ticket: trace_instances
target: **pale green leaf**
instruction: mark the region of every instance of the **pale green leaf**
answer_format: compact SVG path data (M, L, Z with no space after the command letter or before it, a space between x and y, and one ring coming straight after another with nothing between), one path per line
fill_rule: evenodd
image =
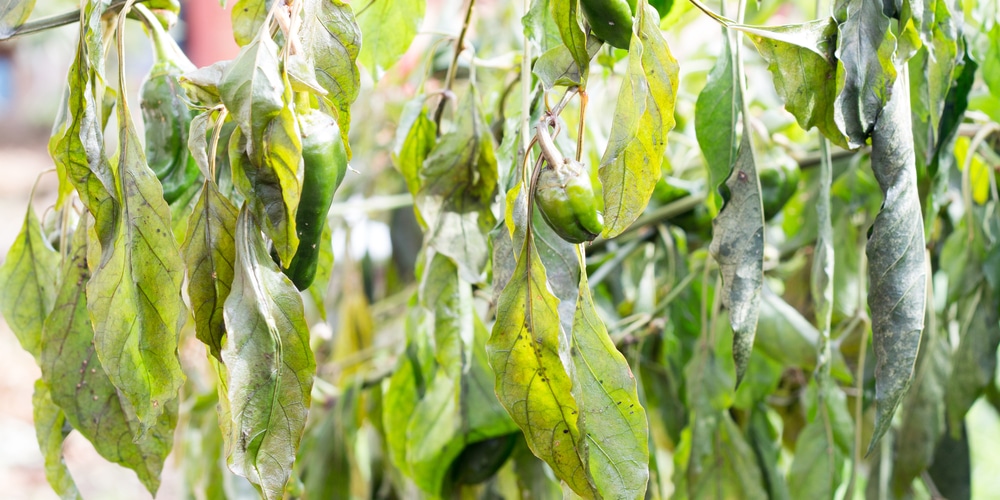
M434 147L437 140L435 123L428 117L424 106L425 96L419 95L405 105L396 130L396 142L393 149L392 156L393 162L403 175L411 195L416 198L421 188L421 180L419 174L425 160ZM427 227L417 207L414 210L418 222L423 228Z
M642 213L661 174L661 165L665 153L668 133L675 123L674 112L678 81L678 67L657 24L658 16L655 10L647 5L645 10L638 13L636 20L639 29L633 35L629 56L628 70L620 89L607 148L600 162L599 177L603 186L605 230L602 235L607 238L614 237L630 226Z
M583 71L566 45L558 44L540 55L533 65L532 70L539 78L546 89L551 89L556 86L580 86L584 84L586 79L588 66L583 66ZM591 56L595 55L604 43L595 37L591 36L587 40L586 51Z
M72 238L62 270L62 279L52 313L46 318L42 339L41 368L44 380L48 382L53 401L63 409L70 424L94 445L97 452L106 459L134 470L142 484L153 494L160 486L160 472L173 444L173 433L177 420L178 398L166 403L166 410L138 442L133 439L139 432L140 424L133 409L115 388L96 354L94 330L87 311L87 288L89 279L88 248L99 246L93 240L88 244L86 219L82 219ZM99 259L98 249L90 254Z
M377 1L367 4L366 8L358 13L357 21L364 41L360 53L359 62L368 68L376 80L380 79L386 70L395 64L407 50L415 37L423 21L426 8L426 0L395 0L393 1Z
M588 73L590 59L597 51L591 52L588 37L580 24L579 4L575 1L569 0L551 0L549 4L549 9L564 45L569 52L580 74L579 83L584 84Z
M741 94L737 89L738 79L735 75L728 31L724 28L722 50L708 76L705 86L698 95L695 107L695 132L709 172L709 192L713 194L729 175L736 160L737 144L736 126L742 105Z
M45 475L54 492L63 500L82 499L73 479L64 461L62 451L63 443L71 428L66 425L66 417L62 409L52 401L48 386L42 378L35 382L35 388L32 400L34 422L37 440L45 462Z
M844 463L853 449L853 423L847 409L846 398L842 391L825 379L816 386L810 387L810 419L796 441L794 458L789 472L788 481L789 491L797 498L834 498L836 491L841 485L841 475Z
M627 362L611 340L603 323L598 316L585 275L581 278L571 339L571 355L574 367L572 393L578 404L580 433L586 436L586 457L591 477L600 495L606 498L644 498L649 472L648 432L646 414L638 398L635 379Z
M247 151L253 163L258 165L264 161L264 152L263 145L266 128L285 106L284 96L285 84L280 68L277 46L271 38L267 29L261 28L252 42L242 48L237 56L223 74L218 88L222 101L248 140Z
M230 292L234 275L235 245L234 235L238 210L226 197L222 196L214 182L207 180L204 184L189 223L183 251L188 274L188 291L195 320L195 331L198 339L205 343L210 353L221 361L221 350L226 331L223 315L223 306Z
M452 130L444 134L427 156L419 174L421 187L416 197L416 205L427 224L427 245L452 259L458 266L461 278L470 283L479 283L482 279L481 275L489 256L487 235L495 222L492 207L497 186L497 167L492 137L479 109L478 94L471 90L458 106Z
M348 136L350 128L350 107L360 92L360 74L356 62L361 48L362 34L350 6L338 0L306 0L303 12L304 18L300 34L304 43L305 53L314 65L318 82L329 93L325 98L331 100L338 112L337 118L345 146L349 153ZM384 2L390 4L395 2Z
M35 0L0 0L0 40L7 39L16 32L16 29L26 21L30 15L35 5Z
M876 357L876 413L875 430L869 448L869 453L891 424L892 418L911 381L924 322L927 281L923 221L918 194L909 103L909 92L901 81L893 85L892 98L881 114L872 135L872 170L885 196L881 209L870 231L867 247L869 287L868 303L871 311L874 350Z
M295 255L299 242L296 223L296 214L301 195L304 172L299 125L294 113L287 105L268 125L265 131L262 144L265 156L260 165L246 165L246 173L254 190L245 196L253 202L252 206L258 217L264 221L264 231L271 239L283 266L288 266Z
M982 76L993 96L1000 99L1000 23L994 23L993 27L988 34L989 44L985 56L981 62L982 66Z
M793 307L765 286L762 290L762 296L757 331L754 344L755 348L785 366L797 366L806 371L814 371L818 365L818 355L822 335L812 324ZM832 350L832 359L828 360L833 376L842 381L849 382L852 376L839 350Z
M714 412L692 414L691 426L683 431L681 442L674 457L675 463L674 479L677 486L675 497L679 499L716 499L721 498L762 499L769 498L763 487L763 480L753 450L727 412Z
M896 47L895 38L889 29L890 21L883 12L882 3L870 0L851 0L846 6L846 18L839 21L836 53L837 63L836 79L837 85L837 96L835 101L834 118L841 131L847 136L849 147L856 148L863 146L870 135L883 108L889 100L896 74L892 59Z
M259 32L274 0L237 0L232 9L231 16L231 20L234 38L238 45L245 46L251 43L254 38Z
M733 351L738 385L748 365L756 334L763 276L764 220L755 156L750 133L744 132L740 144L735 165L726 183L730 196L713 223L713 236L710 248L711 255L718 261L723 281L722 302L728 309L733 332Z
M225 303L224 313L228 336L222 350L222 358L228 370L226 399L231 407L231 419L225 439L230 470L253 482L269 500L282 498L285 484L289 478L310 405L312 381L316 366L309 343L309 332L300 295L293 284L273 263L267 251L258 225L245 205L237 221L235 274L231 292Z
M47 240L33 208L29 202L21 230L10 249L0 269L0 312L24 349L37 359L40 357L42 328L44 320L51 310L56 296L56 288L60 262L60 256Z
M578 494L588 499L598 496L589 477L586 459L578 445L583 438L579 430L577 404L571 393L572 381L562 363L561 357L565 348L560 347L561 329L557 310L558 301L547 289L545 271L530 241L526 241L521 251L517 268L501 295L495 325L486 347L496 378L495 390L500 401L523 432L532 452L551 466L556 476L564 481Z
M187 315L181 292L184 270L178 247L172 232L169 207L164 200L159 182L146 163L142 146L122 96L118 106L118 120L120 124L118 164L115 170L117 194L121 207L109 244L102 246L101 260L87 287L88 308L96 333L95 349L111 380L132 406L141 423L140 434L155 425L167 402L176 398L184 379L177 354L179 333Z
M457 380L470 361L467 350L472 340L472 302L471 290L468 284L460 282L457 267L449 258L439 253L435 253L424 268L420 291L421 301L431 314L436 359L441 371L446 372L453 380Z
M383 390L383 404L394 411L383 411L383 425L388 454L393 464L405 474L410 473L406 456L408 423L428 384L434 368L433 352L427 342L430 337L423 329L423 309L416 306L415 296L406 319L407 343L399 358L399 363Z
M433 495L441 495L441 487L452 461L461 453L465 443L459 401L461 389L458 383L443 370L439 368L427 391L414 409L407 428L406 460L411 476L419 487Z

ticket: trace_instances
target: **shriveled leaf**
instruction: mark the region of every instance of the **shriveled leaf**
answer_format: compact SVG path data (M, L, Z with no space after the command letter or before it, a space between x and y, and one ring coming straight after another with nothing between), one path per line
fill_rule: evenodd
M889 100L896 74L892 59L896 47L895 38L889 29L890 20L883 12L882 3L869 0L851 0L846 6L846 18L839 21L836 53L837 63L836 79L837 83L837 96L835 101L834 118L842 133L847 136L849 147L856 148L863 146L876 125L876 121Z
M578 444L583 439L578 426L578 406L571 393L572 381L561 361L564 348L560 347L561 330L557 308L559 302L547 289L545 271L532 245L526 240L513 276L501 295L495 324L486 348L496 377L495 389L499 400L522 430L533 453L551 466L556 476L564 481L578 494L586 498L595 498L598 494L589 477L586 458Z
M285 85L279 65L278 48L266 28L262 28L249 44L245 45L223 74L218 88L222 101L248 140L248 153L253 163L258 164L262 163L264 154L263 143L267 127L285 106L283 97Z
M29 202L21 230L7 254L6 259L0 267L0 312L18 339L22 347L38 360L41 349L41 339L43 322L51 310L56 296L56 286L60 263L60 255L47 240L33 208Z
M738 80L734 70L728 30L723 29L724 39L722 49L708 77L705 86L699 94L695 106L695 129L699 144L707 166L709 175L709 193L715 193L719 186L728 176L736 160L737 146L736 126L741 108L741 93L737 90Z
M757 328L763 273L764 221L760 189L751 136L745 131L741 140L735 165L726 183L730 196L713 223L713 237L709 251L718 262L723 281L722 302L727 308L734 335L733 350L738 386L748 366Z
M666 148L668 131L675 125L674 115L679 69L658 26L658 16L655 10L647 5L645 10L638 12L635 21L639 28L633 36L630 48L627 74L620 89L607 148L600 163L599 177L603 187L605 229L602 236L609 238L618 235L632 224L642 213L661 174L661 166Z
M649 472L648 430L645 411L639 401L636 389L636 381L626 360L612 342L602 321L598 316L585 275L581 278L571 339L571 355L574 367L572 393L578 404L580 433L586 437L586 457L591 477L599 494L606 498L644 498Z
M209 128L212 124L212 112L206 111L195 116L191 121L187 145L192 157L198 166L203 176L207 179L214 178L210 174L209 163L210 145ZM222 148L227 147L224 142L218 146Z
M223 306L230 293L234 274L235 248L235 232L238 209L218 191L218 187L212 180L206 180L189 223L183 251L188 273L188 291L195 320L195 329L198 339L205 343L211 354L221 361L221 350L226 330L223 314Z
M364 42L360 50L359 62L367 67L377 81L386 70L395 64L407 50L415 37L423 21L426 8L426 0L396 0L392 1L373 2L358 14L357 20Z
M5 40L11 37L16 31L16 29L26 21L30 15L35 5L35 0L2 0L0 3L0 40Z
M120 125L118 163L115 173L117 188L116 198L120 200L121 210L109 245L103 246L101 260L87 287L88 307L96 334L95 343L96 351L112 382L130 403L141 423L140 434L155 425L167 402L176 398L184 379L177 354L179 333L188 313L181 295L184 267L171 227L170 210L163 198L159 182L147 164L143 149L122 94L118 104L118 121ZM124 87L124 73L120 78Z
M838 127L835 117L835 102L837 98L836 61L833 54L834 44L837 38L837 26L833 19L821 19L801 24L773 27L739 27L754 43L758 51L767 62L777 91L784 101L786 109L794 116L801 127L808 130L814 126L829 140L842 147L847 147L847 139Z
M350 107L358 95L360 88L360 74L356 63L361 47L362 33L356 22L353 11L350 6L338 0L306 0L303 12L304 17L301 32L305 53L314 65L318 82L328 93L327 97L338 111L337 118L343 141L349 153L348 136L350 128ZM383 2L387 5L393 5L397 2Z
M65 425L66 417L62 409L52 401L48 386L42 378L35 382L35 388L32 400L34 425L36 430L36 437L44 459L46 477L54 492L63 500L82 499L73 479L63 459L62 447L65 439L71 429Z
M426 158L419 174L421 187L416 197L416 204L428 227L426 239L428 246L449 257L458 265L462 279L474 284L482 280L481 274L489 256L486 236L495 222L492 208L498 177L492 137L479 109L477 93L471 90L459 104L453 129L442 136Z
M187 73L181 76L179 80L181 86L190 100L205 106L214 106L222 102L219 87L224 76L233 62L232 60L223 60Z
M154 495L160 484L160 472L173 444L173 432L177 421L178 399L165 403L165 411L139 441L135 441L140 425L132 408L114 386L96 354L94 329L87 311L87 288L90 277L88 262L88 238L85 217L76 229L62 269L62 277L54 307L44 324L40 365L44 380L48 382L52 400L65 412L68 423L91 442L100 455L110 461L132 469L149 492ZM89 245L95 247L98 243L91 241Z
M258 225L245 205L237 221L235 274L231 292L225 303L224 314L228 337L222 351L222 358L228 370L226 399L231 407L229 433L225 436L229 467L234 472L249 479L267 499L280 499L289 478L310 405L312 382L316 366L309 343L309 332L300 295L294 285L274 264L267 251Z
M243 46L250 44L259 32L261 27L274 0L239 0L233 5L231 15L231 20L234 38L238 45Z
M881 209L870 231L866 250L870 285L868 301L872 316L873 345L876 358L876 417L874 434L869 447L869 453L891 424L892 417L910 382L924 324L926 281L925 249L922 214L918 196L909 105L909 94L905 85L898 81L893 87L892 98L882 112L872 135L872 170L885 196Z

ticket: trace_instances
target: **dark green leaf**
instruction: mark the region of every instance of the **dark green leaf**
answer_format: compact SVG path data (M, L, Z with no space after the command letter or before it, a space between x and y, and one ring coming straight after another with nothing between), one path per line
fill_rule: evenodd
M221 349L226 331L223 315L223 306L230 292L234 275L235 247L234 235L238 210L228 199L221 195L216 184L208 179L204 184L189 223L183 251L188 273L188 294L191 300L197 337L208 346L210 353L221 361Z
M379 80L386 70L395 64L408 49L419 29L423 20L426 7L426 0L397 0L393 1L376 1L366 5L365 11L360 12L357 20L364 40L358 60L370 70L375 80Z
M835 103L834 117L839 128L847 137L851 149L863 146L871 133L882 110L889 100L896 74L892 59L896 47L895 38L889 29L889 20L883 12L882 3L869 0L850 0L846 7L846 17L839 21L836 53L837 63L837 95Z
M872 170L885 196L881 209L870 231L866 250L870 285L868 301L872 316L873 344L876 357L876 416L875 431L869 447L869 453L891 424L892 417L910 382L924 324L926 285L925 249L922 214L917 191L909 97L906 86L898 81L893 87L892 98L881 114L872 135Z
M723 281L722 302L729 310L729 316L734 334L733 350L738 386L748 365L757 327L763 276L764 220L755 156L750 133L744 132L741 140L734 167L726 183L730 196L713 223L713 236L710 251L719 264Z
M739 79L735 75L728 31L723 28L724 40L721 51L709 75L704 88L698 95L695 108L695 131L709 172L709 193L715 193L719 186L728 176L736 160L737 144L736 125L742 105L740 92L735 89Z
M362 34L356 22L353 11L350 6L338 0L306 0L303 12L304 18L301 33L306 55L310 58L315 68L317 81L329 93L325 98L331 100L338 112L337 118L343 140L349 152L348 135L350 128L350 107L358 95L360 88L360 75L356 63L361 46ZM396 2L385 2L390 5Z
M579 406L579 425L581 434L585 436L585 455L590 473L599 495L608 498L644 498L649 472L648 430L645 411L639 402L636 390L636 381L628 364L609 337L606 328L597 313L586 277L582 275L579 285L579 291L571 338L571 355L574 367L572 393Z
M273 263L265 247L259 227L245 205L237 221L235 274L231 292L225 303L224 313L228 336L222 350L222 357L228 370L226 399L231 406L226 445L230 469L254 483L268 500L282 498L285 484L289 478L310 405L312 381L316 366L309 343L309 332L300 295L293 284Z
M961 425L967 412L981 395L986 387L994 382L997 364L997 349L1000 344L1000 303L991 288L984 281L976 293L959 301L959 329L960 339L958 347L952 355L952 370L944 392L944 399L947 405L948 423L950 428L957 430ZM964 232L956 231L954 235L964 240L968 237Z
M51 310L56 296L56 286L60 260L59 254L50 244L43 233L42 228L33 208L29 203L21 230L9 251L0 269L0 311L23 348L38 360L40 355L42 328L44 320Z
M71 429L65 425L66 417L62 409L52 401L48 386L42 378L35 382L35 389L32 401L33 409L33 417L38 443L44 459L46 478L56 494L63 500L82 499L73 479L63 459L62 449L65 438Z
M752 410L747 436L750 445L754 450L758 464L761 468L763 474L768 495L773 500L786 500L791 498L788 486L779 467L779 457L782 450L779 432L769 420L765 404L759 404Z
M45 320L42 339L41 367L44 380L49 384L52 400L63 409L70 424L93 444L98 453L106 459L134 470L140 480L151 493L155 493L160 485L160 472L173 444L173 433L177 420L178 398L166 403L164 412L140 440L135 441L140 425L132 408L114 387L95 351L95 334L87 309L87 288L89 279L88 248L99 246L93 240L88 244L86 220L82 219L72 239L62 270L62 279L52 312ZM99 259L99 248L92 248L90 254Z
M0 40L5 40L15 33L16 29L26 21L30 15L35 5L35 0L0 0Z
M453 129L442 136L426 158L420 172L420 189L416 198L416 205L428 226L427 235L428 246L449 257L458 265L462 279L474 284L482 280L481 274L489 256L486 235L495 223L492 207L497 186L497 169L492 138L479 110L476 91L471 91L459 104Z
M648 7L637 14L636 22L639 27L630 46L628 71L620 89L608 145L600 163L599 176L603 187L605 228L603 236L609 238L618 235L632 224L642 213L660 176L669 131L675 125L674 112L678 81L678 67L657 24L658 16L654 8Z

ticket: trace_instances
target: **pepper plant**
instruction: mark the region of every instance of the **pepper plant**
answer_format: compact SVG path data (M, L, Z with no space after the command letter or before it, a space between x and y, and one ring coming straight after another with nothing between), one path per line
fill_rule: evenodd
M978 400L1000 410L996 363L1000 331L1000 224L996 175L1000 160L1000 6L994 1L909 0L812 2L552 0L446 2L431 16L424 0L237 0L231 18L240 53L234 59L196 69L165 31L178 16L177 0L81 0L78 13L30 20L34 0L0 4L0 40L72 23L80 33L49 147L59 180L58 200L43 218L30 207L0 271L0 312L43 371L34 396L36 428L49 482L62 498L80 497L60 453L66 434L78 431L108 460L128 467L155 496L167 454L177 453L192 498L561 498L970 498L976 432L965 416ZM155 65L132 103L122 63L128 23L140 23L153 41ZM376 245L372 228L390 226L391 249Z

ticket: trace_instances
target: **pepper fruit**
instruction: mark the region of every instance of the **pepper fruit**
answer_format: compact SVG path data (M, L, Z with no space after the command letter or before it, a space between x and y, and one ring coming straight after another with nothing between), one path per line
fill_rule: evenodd
M161 25L143 5L136 5L136 9L146 18L146 24L149 29L154 49L154 64L140 88L140 102L145 130L145 150L147 163L162 184L164 199L169 203L173 203L190 187L196 183L200 175L199 169L187 146L190 124L195 114L186 104L184 91L179 82L180 75L195 69L176 43L163 29Z
M790 158L785 161L767 161L762 164L758 173L760 181L762 202L765 220L770 220L781 211L797 190L800 177L800 172L798 164Z
M577 244L592 240L603 231L603 217L597 209L596 200L588 173L582 163L564 159L554 145L545 124L539 124L537 136L548 165L538 173L534 188L534 200L547 224L561 237L568 242Z
M296 214L296 226L299 239L299 246L285 273L299 290L304 290L311 285L315 277L319 254L319 244L334 195L345 176L348 163L346 149L342 141L338 124L332 117L317 110L309 110L299 115L304 173L301 196Z
M593 33L598 38L617 48L628 50L632 36L633 16L636 7L635 0L630 1L622 0L580 0L581 9L590 26Z

